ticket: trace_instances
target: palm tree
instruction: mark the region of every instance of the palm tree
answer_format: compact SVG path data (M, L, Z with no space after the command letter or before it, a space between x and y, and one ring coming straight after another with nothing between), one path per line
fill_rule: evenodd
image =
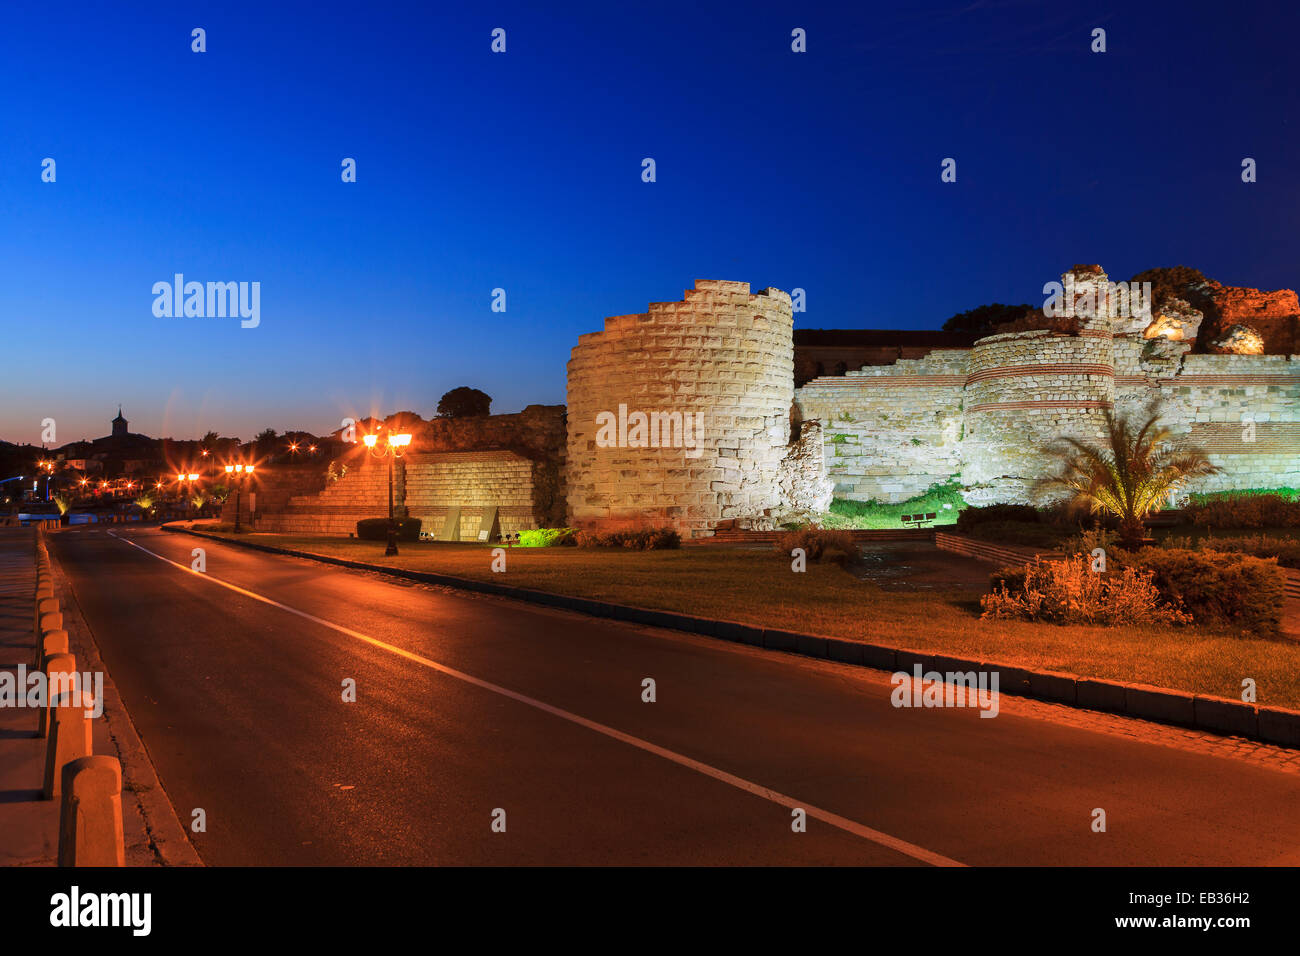
M1201 449L1175 444L1170 429L1160 424L1160 410L1152 408L1139 428L1126 416L1116 417L1109 409L1105 413L1107 439L1098 445L1063 435L1049 453L1059 460L1059 472L1039 480L1034 489L1039 496L1065 490L1072 504L1096 514L1104 512L1118 517L1121 546L1134 551L1140 547L1145 533L1144 518L1167 500L1171 492L1193 479L1220 473Z

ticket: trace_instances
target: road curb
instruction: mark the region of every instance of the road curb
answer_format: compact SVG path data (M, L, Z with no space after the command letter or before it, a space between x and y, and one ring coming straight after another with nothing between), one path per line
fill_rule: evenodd
M819 635L764 628L746 624L649 609L430 572L411 571L276 546L238 540L165 523L162 531L186 534L274 554L301 558L398 578L494 595L631 623L673 629L762 648L892 672L911 672L918 663L924 671L998 671L1000 691L1085 709L1093 709L1228 736L1238 736L1300 750L1300 711L1172 690L1164 688L1049 671L1036 671L989 661L975 662L915 649L892 648Z
M146 833L160 863L165 866L204 866L162 785L146 749L119 694L90 629L83 617L71 582L58 561L51 557L59 592L63 594L64 628L84 653L85 664L89 669L103 673L104 719L108 720L109 732L117 749L123 777L122 798L125 807L129 793L133 798L143 819Z

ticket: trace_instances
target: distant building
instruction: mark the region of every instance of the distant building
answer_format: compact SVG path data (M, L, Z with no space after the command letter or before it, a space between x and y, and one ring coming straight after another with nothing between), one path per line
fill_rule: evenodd
M119 405L119 413L111 422L112 427L111 436L115 438L123 438L128 436L129 432L128 425L128 421L123 417L121 407Z

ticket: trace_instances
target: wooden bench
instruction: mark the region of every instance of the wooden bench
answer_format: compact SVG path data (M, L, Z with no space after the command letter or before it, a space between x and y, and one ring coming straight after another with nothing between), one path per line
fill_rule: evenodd
M933 522L937 518L937 513L919 513L915 514L903 514L900 519L905 526L911 526L919 529L925 525Z

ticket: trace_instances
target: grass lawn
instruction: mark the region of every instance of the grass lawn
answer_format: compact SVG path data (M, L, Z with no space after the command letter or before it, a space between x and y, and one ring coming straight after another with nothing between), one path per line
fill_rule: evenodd
M961 496L959 483L954 481L933 486L925 493L900 503L890 504L873 501L865 502L842 499L832 500L829 513L821 517L822 527L838 529L896 529L904 527L900 516L921 513L933 513L937 516L930 525L938 526L955 524L958 512L966 506Z
M1300 708L1300 643L1262 640L1204 628L1054 626L1019 622L979 620L978 591L916 592L884 591L835 565L809 564L806 574L792 573L788 558L773 551L709 546L650 552L565 547L508 549L506 573L492 573L490 545L404 542L397 558L383 557L383 542L313 536L242 534L241 540L416 570L424 570L633 605L906 648L938 651L966 658L1136 682L1239 699L1243 677L1257 681L1259 703Z

